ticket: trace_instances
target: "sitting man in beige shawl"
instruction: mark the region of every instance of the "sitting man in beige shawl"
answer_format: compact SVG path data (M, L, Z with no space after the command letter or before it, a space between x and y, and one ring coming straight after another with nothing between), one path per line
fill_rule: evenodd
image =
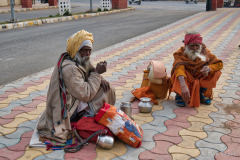
M116 98L114 90L108 82L102 78L101 74L105 72L107 64L106 62L99 62L95 69L90 62L91 48L92 50L93 37L91 33L82 30L72 35L67 42L67 52L62 54L53 72L50 83L47 95L46 110L42 114L38 121L37 128L40 138L52 139L53 140L64 143L68 139L71 128L70 121L78 119L84 116L94 117L105 102L114 106Z

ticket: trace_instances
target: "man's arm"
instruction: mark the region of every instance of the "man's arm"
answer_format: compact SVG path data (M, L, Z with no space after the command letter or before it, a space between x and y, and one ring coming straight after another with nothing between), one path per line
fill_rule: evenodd
M70 94L76 98L84 102L88 102L93 99L94 95L95 96L99 89L101 82L101 75L95 72L91 72L87 82L84 80L80 70L77 66L73 65L67 65L62 69L63 77L64 82Z
M179 81L181 88L181 95L184 101L189 101L190 99L190 93L188 88L185 82L185 78L187 78L186 74L185 73L185 67L184 65L180 65L176 68L175 73L175 74Z
M183 75L179 75L181 76L178 76L178 78L181 88L181 95L184 101L186 102L190 101L190 93L188 88L185 82L185 77Z
M110 90L110 85L108 81L106 81L101 75L101 85L103 88L104 92L106 92ZM97 65L97 67L103 67L104 64L105 67L105 71L103 68L104 72L106 72L107 66L107 62L105 61L101 61L103 62L99 62ZM92 66L92 71L96 71L97 73L98 68L96 68Z

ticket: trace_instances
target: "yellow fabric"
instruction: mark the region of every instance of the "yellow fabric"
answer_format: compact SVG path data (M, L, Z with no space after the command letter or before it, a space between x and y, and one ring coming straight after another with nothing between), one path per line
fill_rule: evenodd
M79 47L81 46L82 42L86 40L90 40L93 44L94 41L92 33L90 33L84 30L81 30L74 34L69 38L67 42L67 46L66 50L68 54L69 54L72 59L78 51Z
M223 67L223 63L221 62L218 63L209 65L210 70L211 72L210 71L211 74L222 69Z
M180 65L176 68L175 73L176 77L181 76L179 75L183 75L186 79L187 78L185 72L185 66L184 65Z
M211 74L222 69L223 67L223 63L221 62L220 62L213 64L209 65L210 71ZM186 79L187 77L185 73L185 67L184 65L180 65L176 68L175 73L176 77L181 76L179 75L183 75ZM188 70L191 75L194 76L194 77L199 75L201 68L198 68L194 74L189 71L191 70Z

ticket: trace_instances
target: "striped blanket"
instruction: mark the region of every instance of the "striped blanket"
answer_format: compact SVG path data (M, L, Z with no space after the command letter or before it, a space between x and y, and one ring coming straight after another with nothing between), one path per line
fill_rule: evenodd
M46 140L45 142L46 147L47 145L47 150L59 150L70 147L74 147L74 146L78 145L79 141L80 142L76 136L75 138L74 138L67 140L67 142L65 144L61 143L51 140Z

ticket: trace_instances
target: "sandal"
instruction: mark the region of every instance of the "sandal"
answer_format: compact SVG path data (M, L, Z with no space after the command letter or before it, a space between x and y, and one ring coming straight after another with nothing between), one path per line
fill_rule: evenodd
M205 97L200 99L200 103L207 105L210 105L211 103L211 99L206 99Z
M204 91L208 88L202 88L201 86L200 91L200 103L207 105L210 105L211 103L211 99L209 99L205 98L205 97L203 93L203 91Z
M178 94L176 94L175 101L176 106L183 107L185 107L185 103L181 96Z

